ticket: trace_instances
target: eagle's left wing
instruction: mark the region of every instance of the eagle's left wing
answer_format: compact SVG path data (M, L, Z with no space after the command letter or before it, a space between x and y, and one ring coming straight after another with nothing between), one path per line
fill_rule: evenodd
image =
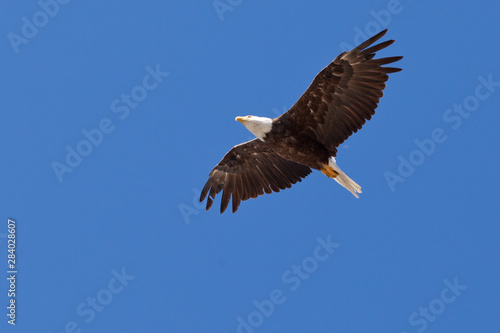
M312 83L291 109L279 117L275 121L294 128L296 131L306 133L320 142L335 155L337 147L349 137L352 133L357 132L374 113L378 103L383 94L385 83L389 78L387 74L397 72L402 69L383 66L398 61L403 57L392 57L373 59L376 52L392 44L394 40L387 41L371 46L388 31L384 30L361 44L352 50L339 55L315 77Z

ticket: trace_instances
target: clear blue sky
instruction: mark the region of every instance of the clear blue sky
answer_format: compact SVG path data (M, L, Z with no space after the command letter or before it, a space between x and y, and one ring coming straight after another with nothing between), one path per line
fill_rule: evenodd
M498 33L499 4L396 0L344 2L312 2L225 0L192 1L102 2L34 0L0 3L1 141L0 260L0 331L5 332L376 332L499 332L500 289L499 285L500 217L498 200L500 75ZM208 213L196 201L211 169L231 147L252 137L234 117L249 114L272 117L293 105L319 71L344 49L387 27L386 39L397 40L380 56L405 56L399 64L404 70L391 76L375 117L339 149L337 163L364 189L360 200L317 171L291 189L242 203L237 214L219 214L220 195ZM16 328L7 323L7 218L17 220Z

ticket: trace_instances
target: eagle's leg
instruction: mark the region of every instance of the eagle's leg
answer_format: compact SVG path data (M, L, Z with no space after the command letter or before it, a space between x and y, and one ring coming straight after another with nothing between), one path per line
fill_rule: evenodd
M331 157L329 160L328 164L323 164L323 167L320 169L322 173L331 178L335 179L338 183L349 191L357 198L359 198L358 193L362 193L361 188L357 183L350 178L337 166L335 158Z
M324 164L322 169L319 170L328 177L330 178L334 178L338 176L340 174L333 169L333 168L326 164Z

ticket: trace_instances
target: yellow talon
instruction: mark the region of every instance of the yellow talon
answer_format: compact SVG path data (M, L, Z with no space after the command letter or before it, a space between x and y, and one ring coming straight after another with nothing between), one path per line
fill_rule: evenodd
M334 178L338 176L339 173L334 170L333 168L328 165L324 164L323 168L321 170L322 173L326 175L326 176L330 178Z

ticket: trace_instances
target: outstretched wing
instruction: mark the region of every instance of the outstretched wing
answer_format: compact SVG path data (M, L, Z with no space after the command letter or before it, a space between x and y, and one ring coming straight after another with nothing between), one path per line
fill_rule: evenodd
M254 139L245 143L240 144L232 148L214 168L209 175L209 178L202 191L200 197L200 203L208 196L206 208L208 210L213 205L213 200L218 193L223 190L220 213L223 213L227 207L232 195L232 212L236 212L241 201L256 197L265 193L279 192L279 191L290 187L298 181L307 176L312 171L309 167L284 159L278 155L262 141L258 139Z
M376 52L392 44L394 39L370 46L386 33L387 28L350 51L341 53L326 67L317 75L310 86L289 111L274 120L277 122L282 122L284 126L291 125L315 138L320 142L335 156L337 147L353 133L357 132L374 113L378 103L383 94L385 83L389 78L387 74L397 72L402 69L382 66L399 60L403 57L392 57L373 59Z

